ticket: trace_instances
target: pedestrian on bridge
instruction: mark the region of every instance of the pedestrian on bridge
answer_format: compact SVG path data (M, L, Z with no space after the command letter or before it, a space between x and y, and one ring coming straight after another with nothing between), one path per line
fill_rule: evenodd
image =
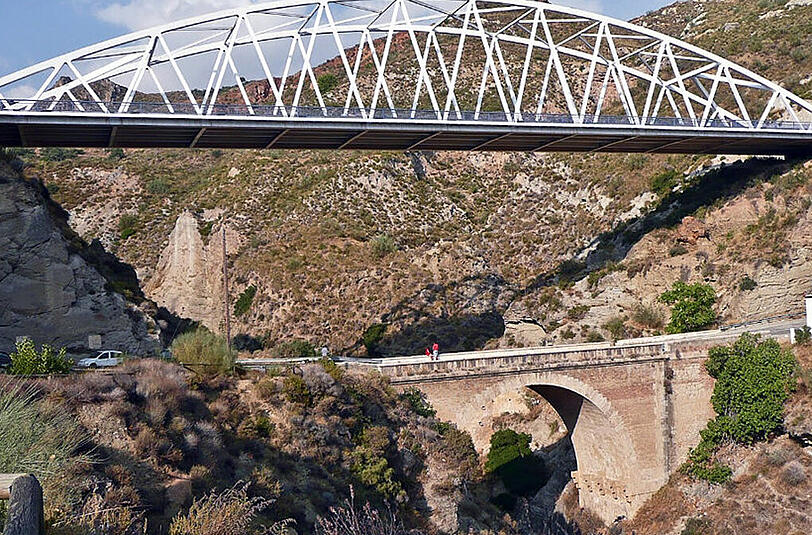
M437 342L435 342L432 347L432 351L433 359L435 360L439 360L439 346Z
M425 351L425 354L428 359L429 357L429 360L433 360L432 355L432 354L429 348L427 347Z

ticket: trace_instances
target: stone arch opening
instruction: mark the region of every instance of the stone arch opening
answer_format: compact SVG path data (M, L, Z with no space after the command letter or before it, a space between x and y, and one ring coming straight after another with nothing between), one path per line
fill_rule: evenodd
M586 392L587 388L576 388L572 385L538 383L526 385L545 399L559 415L568 431L575 455L577 470L572 472L572 477L578 490L580 506L591 510L608 523L620 516L630 516L633 512L634 493L630 488L634 478L637 457L631 440L618 416L614 413L606 400L596 392Z

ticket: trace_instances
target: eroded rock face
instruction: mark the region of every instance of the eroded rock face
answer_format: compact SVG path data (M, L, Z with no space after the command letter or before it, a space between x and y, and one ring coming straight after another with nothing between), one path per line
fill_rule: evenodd
M154 322L120 294L110 291L108 281L79 252L87 246L75 236L65 235L66 223L59 220L59 209L47 200L40 184L22 179L8 166L0 163L0 350L11 351L18 337L28 336L38 344L48 343L58 347L86 349L89 335L100 335L103 347L140 355L154 354L158 346L158 330Z
M145 293L158 304L180 316L187 317L200 322L210 329L217 331L221 330L223 318L223 284L222 269L223 263L222 226L209 236L208 243L203 242L195 216L187 211L179 216L152 277L145 286ZM227 249L234 251L239 247L239 237L234 233L226 231Z

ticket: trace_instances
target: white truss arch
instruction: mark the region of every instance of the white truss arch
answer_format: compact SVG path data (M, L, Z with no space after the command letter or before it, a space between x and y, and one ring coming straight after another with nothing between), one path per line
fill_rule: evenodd
M133 33L74 51L0 78L0 114L35 115L81 114L110 117L172 117L310 120L317 118L342 118L368 123L391 121L520 125L628 126L638 128L753 131L812 132L812 104L772 82L719 56L650 29L578 9L529 0L277 0L222 11Z

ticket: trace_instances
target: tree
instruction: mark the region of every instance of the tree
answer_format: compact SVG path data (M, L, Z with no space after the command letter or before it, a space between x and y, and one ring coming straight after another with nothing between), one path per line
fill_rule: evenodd
M745 333L732 345L711 348L706 365L707 372L716 380L711 401L717 415L700 434L701 442L689 453L689 460L682 469L693 476L716 483L726 482L732 474L730 468L713 460L713 455L720 444L731 441L747 445L764 439L781 429L783 421L783 406L795 386L795 373L798 365L792 353L784 349L774 340L761 340L759 336Z
M710 285L699 283L689 285L679 281L673 284L672 289L663 293L660 297L660 301L672 306L671 319L665 330L670 334L693 332L706 329L716 321L716 315L713 308L716 301L716 295L714 290Z
M762 439L781 428L783 420L783 406L795 386L794 376L797 366L794 356L789 350L782 349L776 340L762 340L757 335L743 334L733 345L711 348L706 366L709 374L717 380L711 400L717 415L718 431L722 436L740 443L749 444Z
M503 429L493 434L491 438L491 445L485 466L486 472L497 474L511 493L519 495L530 495L539 489L546 480L543 460L534 455L530 449L531 435L524 433L518 433L511 429Z

